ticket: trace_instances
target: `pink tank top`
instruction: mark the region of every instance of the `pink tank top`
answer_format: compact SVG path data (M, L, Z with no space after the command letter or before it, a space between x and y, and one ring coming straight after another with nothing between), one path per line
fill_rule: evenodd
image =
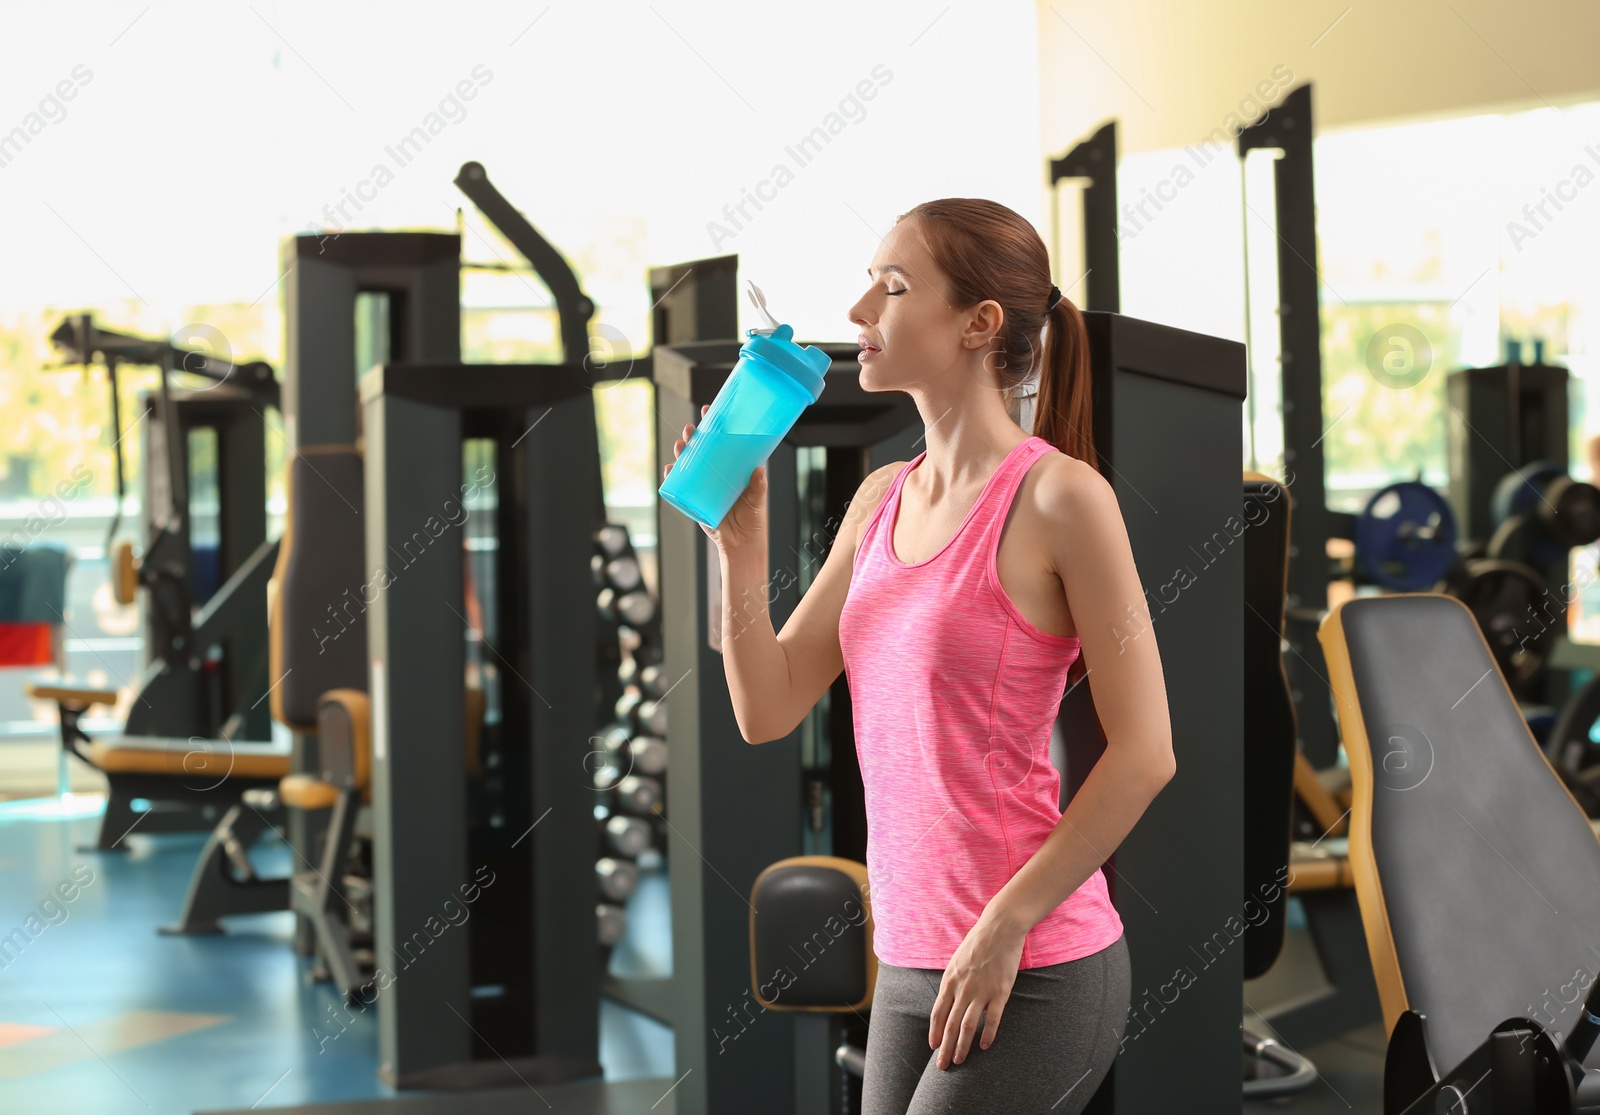
M1079 640L1041 632L1025 620L1001 586L995 564L1001 529L1025 472L1054 446L1033 436L1010 451L949 543L920 563L904 563L893 554L892 537L905 478L926 456L925 450L900 470L863 533L838 629L851 696L868 823L867 859L876 956L895 966L943 969L991 899L1034 854L1060 821L1060 775L1049 759L1050 738L1070 666L1079 657ZM1099 869L1026 935L1019 968L1043 967L1091 955L1115 943L1123 929Z

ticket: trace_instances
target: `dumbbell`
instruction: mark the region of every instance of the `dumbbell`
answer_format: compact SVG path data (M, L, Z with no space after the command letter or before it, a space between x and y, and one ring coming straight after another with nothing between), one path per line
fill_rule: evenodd
M599 553L592 555L590 560L592 578L596 587L609 585L623 592L629 591L643 585L642 571L637 558L630 551L615 556Z
M655 601L647 590L642 587L613 596L610 604L616 615L624 622L635 627L641 627L649 623L655 614ZM610 587L602 592L611 592Z
M592 783L597 792L604 794L619 786L620 782L623 778L623 771L619 760L609 758L595 766L592 775Z
M629 746L631 733L630 726L625 722L614 722L607 725L594 737L607 757L607 761L612 761L620 757Z
M595 532L595 542L598 549L607 557L613 557L623 553L630 547L630 543L627 528L618 524L606 523Z
M611 947L621 938L626 929L627 922L626 913L621 907L600 902L597 906L597 932L599 944L605 947Z
M644 665L637 673L637 683L646 697L653 698L661 697L665 689L665 674L662 666L658 664Z
M629 655L619 664L617 673L618 679L624 686L637 685L640 671L639 661L636 656Z
M604 857L596 862L596 877L601 892L606 899L615 902L623 902L636 890L639 879L639 871L637 865L630 860L608 857Z
M639 710L644 701L642 694L636 688L629 688L618 698L613 710L618 721L629 727L631 731L639 731L638 720Z
M667 746L664 740L650 735L639 735L632 738L627 745L634 769L645 775L657 776L664 773L667 767Z
M637 654L643 643L643 638L639 632L626 624L618 625L617 634L618 642L622 650L630 654Z
M629 774L616 784L616 795L619 808L629 813L641 816L648 815L662 800L662 786L658 780L645 776Z
M618 676L624 685L637 685L645 689L645 696L660 696L659 689L654 692L644 686L660 687L663 675L662 664L663 655L660 646L644 644L640 646L629 655L628 659L619 665Z
M642 573L637 559L630 555L625 554L605 561L602 567L604 582L622 592L628 592L640 588L643 583Z
M664 702L646 699L641 701L632 711L641 733L664 738L667 733L667 711Z
M652 832L649 823L638 817L614 815L605 824L607 842L612 850L622 856L632 859L652 843Z

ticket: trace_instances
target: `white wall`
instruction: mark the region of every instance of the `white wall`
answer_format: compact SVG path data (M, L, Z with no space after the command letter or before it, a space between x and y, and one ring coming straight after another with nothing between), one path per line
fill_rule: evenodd
M1513 4L1484 0L1402 0L1354 5L1338 0L1202 0L1192 3L1038 0L1038 18L1045 150L1056 151L1117 116L1126 151L1176 147L1199 140L1235 111L1251 112L1248 100L1280 65L1316 85L1317 124L1322 130L1593 100L1600 92L1600 6L1586 0L1534 0Z

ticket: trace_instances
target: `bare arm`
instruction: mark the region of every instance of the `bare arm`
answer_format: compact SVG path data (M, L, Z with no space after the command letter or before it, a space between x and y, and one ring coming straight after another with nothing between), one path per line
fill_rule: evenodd
M768 610L769 597L798 580L799 570L788 566L769 574L767 534L763 529L751 542L730 552L719 549L723 600L722 654L736 718L746 742L758 744L782 738L790 734L843 670L838 623L849 587L861 532L904 462L894 462L866 476L849 504L824 563L779 635L774 630ZM814 562L815 554L801 556Z
M1175 771L1171 724L1160 657L1122 514L1111 486L1089 464L1066 457L1040 483L1039 497L1052 524L1052 565L1060 578L1079 634L1088 685L1108 744L1049 838L990 902L983 916L1009 933L1024 934L1064 901L1113 853Z

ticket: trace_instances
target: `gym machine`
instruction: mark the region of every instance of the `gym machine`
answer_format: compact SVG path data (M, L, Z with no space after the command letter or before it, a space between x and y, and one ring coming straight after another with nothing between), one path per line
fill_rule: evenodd
M362 377L360 416L334 399L299 413L298 442L348 443L359 416L365 463L366 565L373 580L359 587L369 664L372 877L351 920L371 921L374 945L359 992L377 991L380 1075L398 1087L470 1088L596 1077L599 997L602 993L665 1021L673 1015L669 980L617 979L603 970L625 923L623 904L640 879L636 860L661 847L666 692L654 607L626 530L604 522L592 388L648 369L648 356L593 368L586 345L591 305L563 260L491 186L480 165L466 164L456 182L538 271L555 298L566 355L549 365L463 365L458 358L457 237L353 232L321 245L315 236L290 241L288 394L346 375L354 353L368 351L375 366ZM655 326L675 338L732 325L732 257L655 271ZM463 713L482 733L476 747L462 729ZM476 691L484 695L481 713L462 707Z
M88 313L66 317L50 339L66 361L84 365L104 363L110 383L117 505L106 539L115 598L133 604L138 588L145 589L145 666L120 739L91 741L77 723L92 704L113 704L116 691L34 683L29 694L58 702L64 752L77 755L106 774L110 788L97 848L111 851L135 823L146 833L206 828L247 789L272 784L287 771L287 758L271 745L267 713L266 586L278 545L266 538L265 409L278 407L278 386L270 366L259 361L236 364L225 354L209 354L101 327ZM122 439L139 424L143 444L142 559L136 560L129 542L113 548L125 492ZM153 366L161 370L157 390L140 395L139 414L123 429L117 371L125 366ZM177 369L213 382L204 387L176 389L170 379ZM131 808L136 797L150 804L142 814ZM201 504L215 502L215 519Z
M1283 740L1279 725L1266 711L1277 708L1280 687L1247 634L1247 684L1246 757L1245 893L1254 904L1270 906L1260 895L1274 889L1277 873L1261 867L1264 855L1291 867L1289 895L1299 898L1330 990L1266 1008L1273 1032L1297 1046L1339 1033L1377 1013L1377 1004L1353 896L1348 893L1348 867L1338 850L1342 811L1299 749L1292 694L1289 712L1291 787L1279 795ZM1081 194L1084 258L1088 267L1090 308L1115 308L1118 290L1112 281L1094 285L1094 275L1116 276L1118 263L1116 153L1116 122L1110 121L1047 166L1052 192L1062 179L1088 179ZM1247 1099L1290 1094L1314 1082L1316 1067L1248 1022L1242 1026L1244 1092ZM1287 584L1278 584L1270 557L1250 556L1269 530L1259 524L1251 531L1245 592L1253 610L1246 631L1258 631L1265 617L1282 613ZM1273 906L1264 925L1251 925L1246 938L1245 980L1258 978L1271 968L1283 948L1283 920ZM1298 823L1298 839L1280 848L1277 802L1281 795ZM1246 505L1264 506L1257 485L1268 482L1257 474L1247 474ZM1266 517L1275 530L1290 522L1288 487L1272 484L1286 501L1280 514ZM1316 831L1305 833L1307 811L1322 822ZM1325 832L1334 840L1315 842Z
M374 923L382 991L378 998L380 1075L397 1086L454 1088L558 1081L598 1075L599 972L596 861L603 837L595 816L595 726L600 698L617 691L599 668L606 657L595 597L596 544L625 557L623 541L605 529L593 394L597 382L630 374L616 365L594 374L588 358L588 322L594 309L563 260L469 162L456 183L539 272L557 302L564 357L552 364L468 365L459 362L455 266L386 311L392 328L405 329L421 318L440 323L434 352L391 352L360 379L366 472L367 563L377 579L365 599L370 669ZM338 296L313 292L303 272L290 319L303 351L352 351L352 283ZM462 729L469 662L485 693L481 756L470 763ZM440 901L471 891L470 917L445 925ZM632 577L602 560L600 578ZM644 717L642 693L622 711Z
M1356 585L1377 585L1392 592L1444 591L1463 600L1476 616L1503 675L1521 700L1536 737L1547 743L1554 707L1568 700L1565 678L1547 667L1577 664L1550 661L1563 648L1567 602L1554 586L1567 582L1570 551L1600 539L1600 490L1569 475L1567 461L1568 370L1557 366L1523 365L1514 353L1510 364L1453 371L1446 379L1451 475L1449 499L1419 481L1400 481L1375 492L1359 516L1342 516L1355 543L1353 555L1336 569Z
M1309 83L1291 90L1268 115L1237 133L1237 154L1242 162L1252 150L1279 150L1274 166L1279 331L1285 468L1292 471L1296 497L1290 549L1290 578L1285 635L1291 649L1288 661L1303 752L1318 771L1336 766L1338 733L1319 678L1325 672L1314 631L1326 606L1329 569L1324 557L1327 539L1337 535L1326 501L1320 310L1320 271L1315 222L1312 91Z
M1320 629L1355 787L1351 853L1389 1032L1383 1087L1384 1115L1506 1115L1565 1115L1600 1111L1600 1068L1592 1065L1600 1010L1591 927L1597 914L1600 850L1592 828L1545 761L1468 608L1446 595L1418 593L1356 598L1340 603Z
M1568 475L1568 371L1563 367L1521 363L1519 345L1509 343L1506 365L1454 372L1447 383L1453 411L1463 416L1450 424L1452 468L1451 502L1461 509L1471 537L1489 539L1464 550L1451 590L1474 610L1500 668L1557 773L1590 818L1600 816L1600 756L1590 734L1600 714L1600 684L1593 678L1574 692L1568 670L1600 666L1594 650L1568 639L1567 613L1573 594L1582 587L1571 574L1570 551L1600 539L1600 490Z
M296 909L296 951L335 958L330 967L319 964L316 974L334 977L347 995L371 930L367 831L359 800L350 807L351 832L337 833L331 852L324 839L335 800L350 788L328 781L316 725L321 695L331 688L365 688L365 651L360 602L319 586L329 575L349 573L349 515L359 518L361 481L356 379L362 363L394 353L455 353L458 342L457 316L421 313L391 320L390 304L426 306L430 292L445 286L454 296L459 259L458 236L422 233L349 234L336 237L301 236L286 241L282 250L287 328L282 400L288 516L269 571L279 582L276 616L270 625L262 608L263 650L273 653L271 698L258 704L290 731L292 742L277 778L248 789L216 826L201 853L178 918L164 933L220 933L219 918L234 914ZM326 864L306 879L257 877L247 853L269 817L284 829L299 865ZM295 517L307 517L299 544L308 552L333 546L333 556L297 558L289 542ZM315 927L321 921L333 927L326 947L319 949ZM302 600L301 578L313 581L314 604ZM338 589L356 590L363 578L354 575ZM307 504L329 505L325 522ZM352 653L363 666L355 673L349 665ZM352 938L355 950L335 942ZM328 900L335 917L323 917Z
M1293 494L1283 632L1289 653L1284 656L1298 734L1292 815L1293 849L1321 848L1334 877L1319 886L1296 891L1327 987L1259 1012L1276 1037L1293 1050L1303 1048L1364 1025L1379 1015L1378 999L1343 846L1347 825L1337 793L1344 774L1337 766L1338 735L1329 703L1323 698L1325 669L1314 631L1326 607L1330 569L1325 557L1328 538L1350 531L1326 505L1323 429L1319 262L1315 226L1312 92L1309 83L1291 90L1267 116L1237 133L1236 148L1241 163L1256 149L1277 150L1274 166L1280 380L1284 434L1284 464ZM1248 1025L1244 1032L1247 1052L1259 1038Z

